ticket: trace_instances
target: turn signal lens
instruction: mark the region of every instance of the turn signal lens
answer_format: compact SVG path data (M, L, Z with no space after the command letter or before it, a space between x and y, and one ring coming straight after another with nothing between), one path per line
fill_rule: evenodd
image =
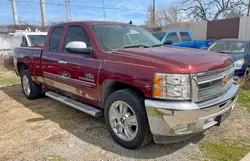
M163 97L163 89L159 87L155 87L154 90L154 96L159 97Z
M156 75L155 78L154 84L157 85L161 85L163 80L163 76L161 75Z

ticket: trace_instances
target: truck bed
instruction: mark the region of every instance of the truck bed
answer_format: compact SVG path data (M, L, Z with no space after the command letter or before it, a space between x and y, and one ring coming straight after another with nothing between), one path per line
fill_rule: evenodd
M28 65L28 68L32 67L35 63L36 65L35 69L41 68L40 67L40 59L42 48L26 47L16 47L18 48L14 48L13 55L13 59L16 72L19 76L17 64L18 65L19 61L20 62L24 63ZM34 70L30 72L33 74Z

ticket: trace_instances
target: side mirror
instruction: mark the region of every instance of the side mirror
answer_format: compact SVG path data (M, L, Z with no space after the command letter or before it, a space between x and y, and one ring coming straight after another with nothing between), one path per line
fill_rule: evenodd
M66 51L72 53L82 53L87 54L91 53L92 49L93 48L88 48L85 42L77 41L74 41L67 43L65 49L66 47Z
M165 40L163 43L163 44L168 45L172 45L173 43L173 41L171 40Z

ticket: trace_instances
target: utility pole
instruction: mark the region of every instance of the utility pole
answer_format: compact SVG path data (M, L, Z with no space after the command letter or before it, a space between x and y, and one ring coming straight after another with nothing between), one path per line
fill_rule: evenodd
M250 0L249 0L248 5L248 9L247 16L249 16L250 14Z
M70 20L71 22L71 11L70 4L70 0L65 0L66 11L66 15L68 23Z
M155 20L155 0L153 0L152 13L152 24L154 28L156 27Z
M45 0L40 0L41 15L42 19L42 25L43 27L47 26L47 20L46 11L45 4Z
M16 0L11 0L12 4L13 17L14 25L18 25L19 23L18 22L18 18L16 6Z

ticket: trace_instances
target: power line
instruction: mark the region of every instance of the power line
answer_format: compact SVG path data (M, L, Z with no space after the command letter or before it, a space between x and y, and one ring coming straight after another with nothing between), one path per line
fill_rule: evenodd
M71 6L81 7L88 8L95 8L109 10L122 10L135 11L139 11L148 12L148 10L144 9L136 9L122 8L110 7L98 6L94 6L80 5L76 5L72 4ZM21 2L34 3L38 3L40 2L30 1L23 0L19 0L15 2L19 3ZM57 3L53 3L47 2L44 4L49 5L58 5Z

